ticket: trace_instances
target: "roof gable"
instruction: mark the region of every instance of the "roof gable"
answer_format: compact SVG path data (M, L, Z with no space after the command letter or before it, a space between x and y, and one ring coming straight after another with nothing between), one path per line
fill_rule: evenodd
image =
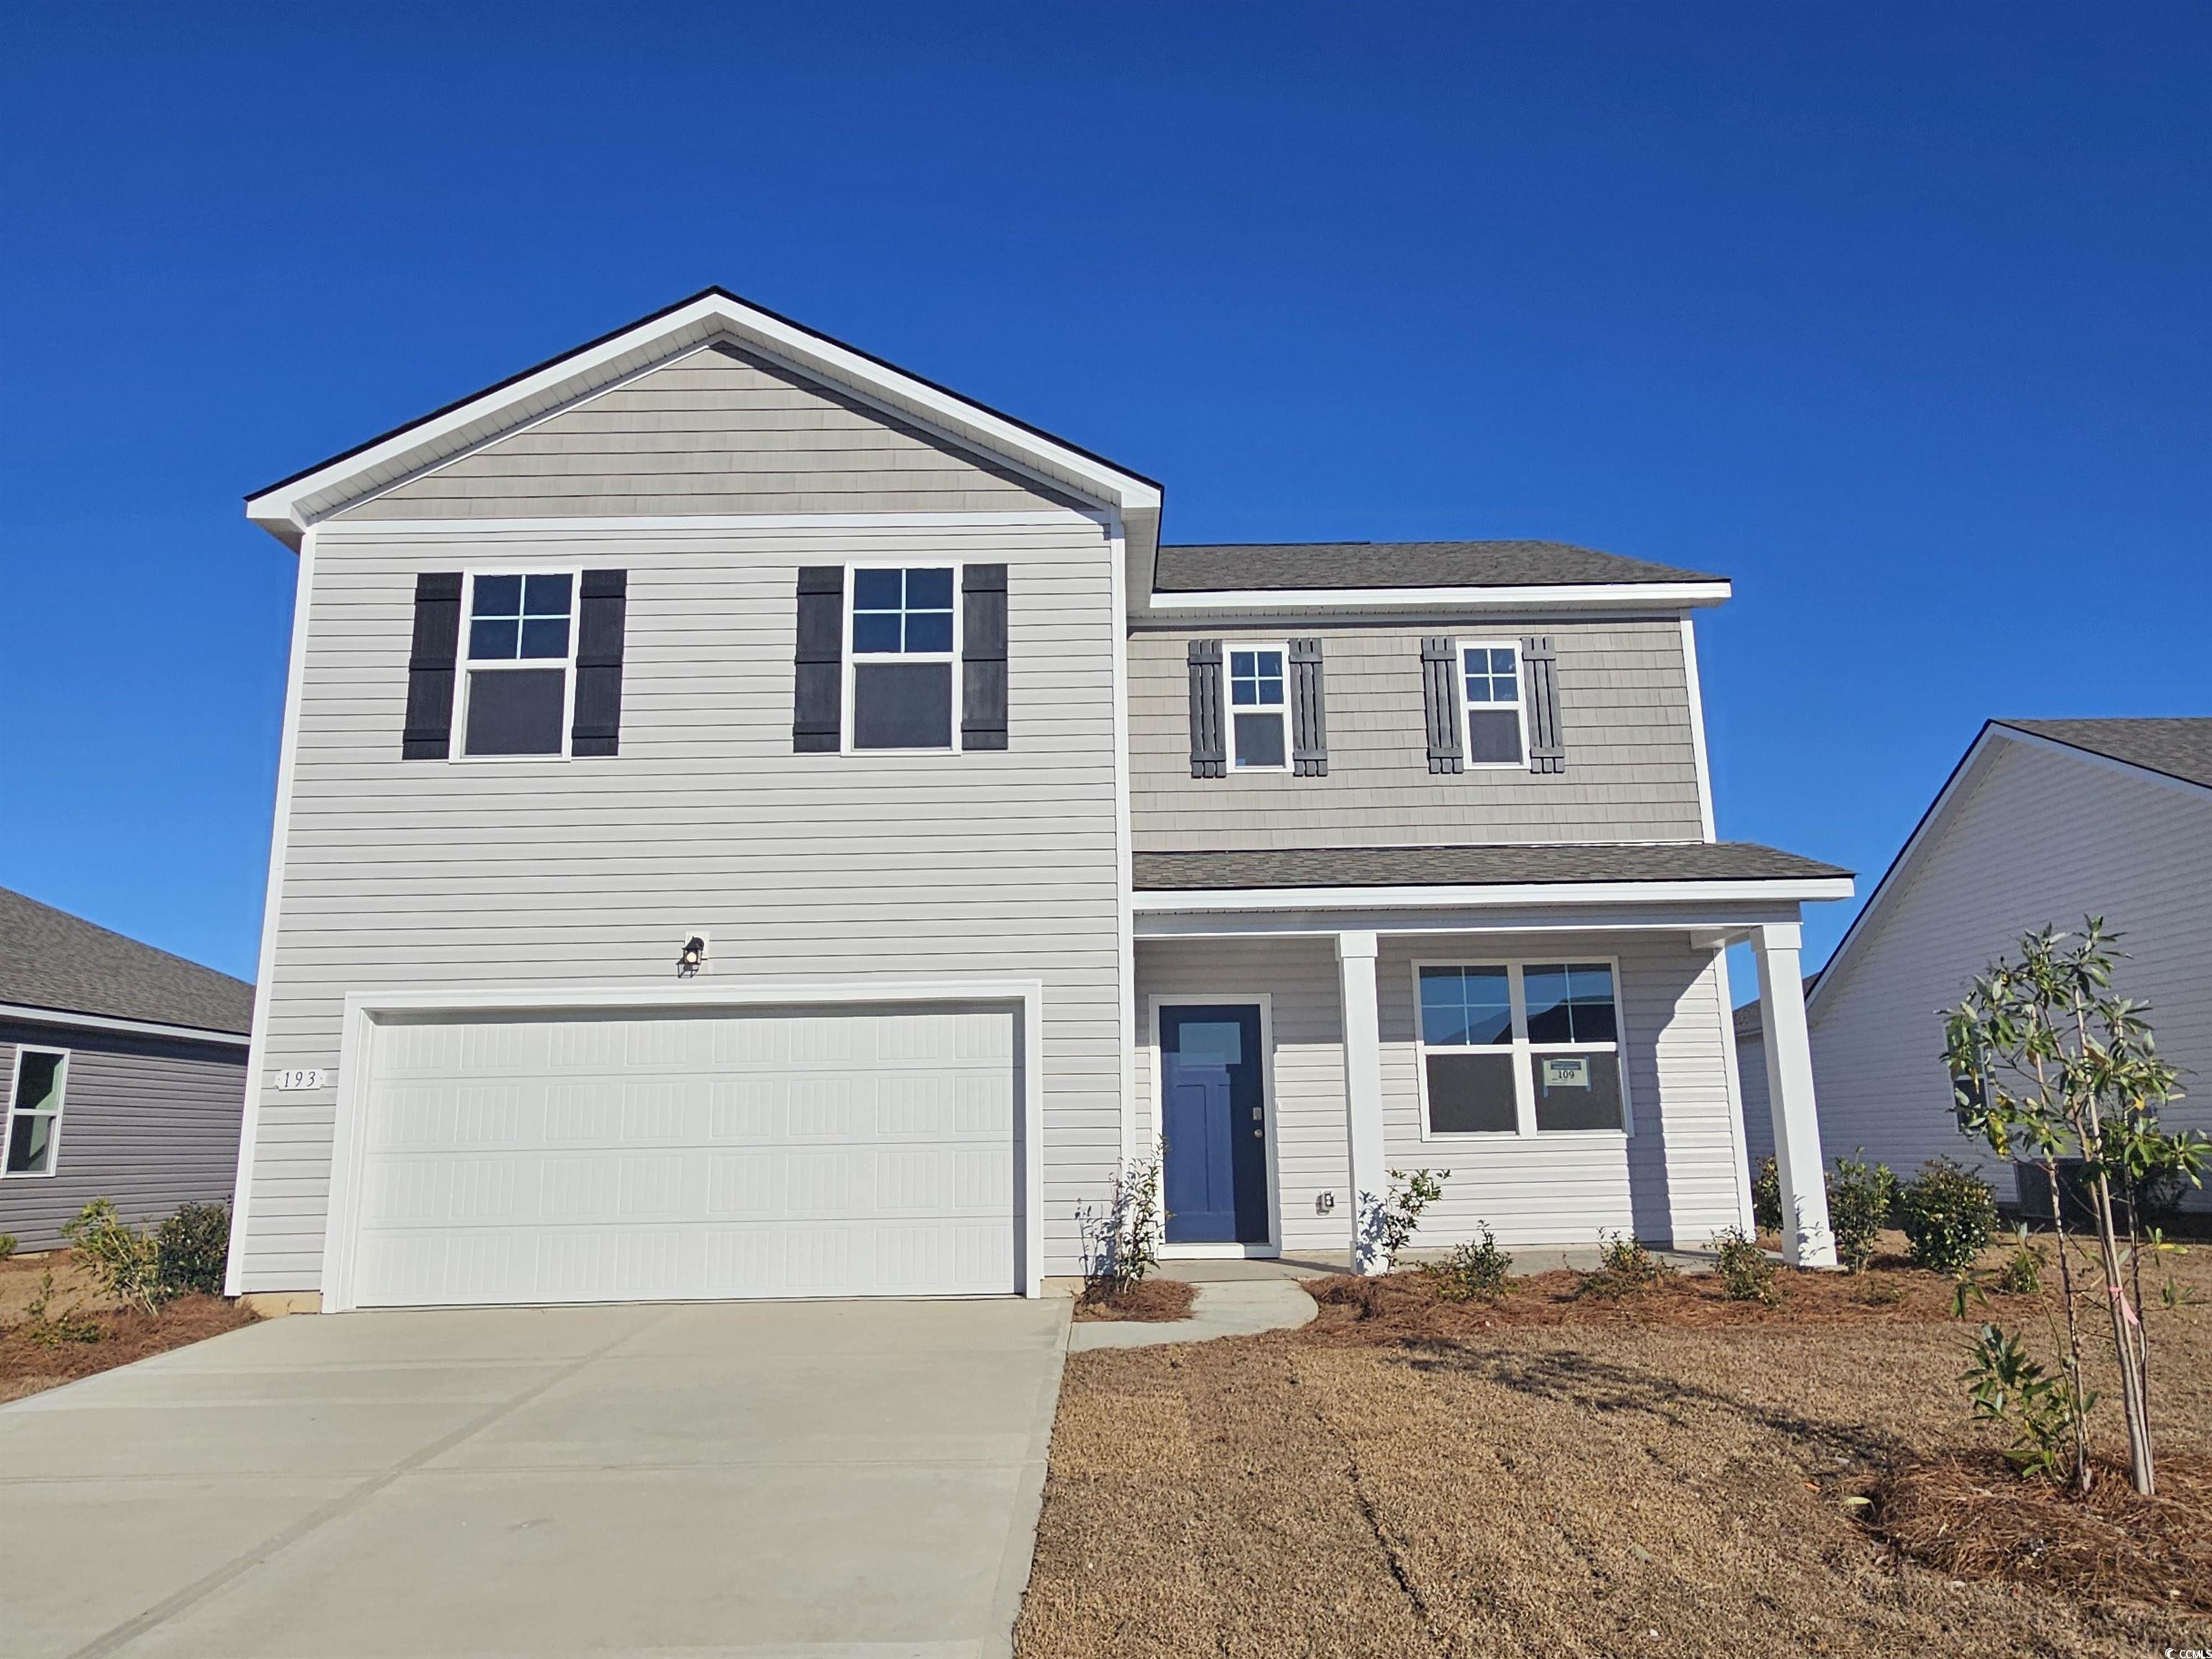
M332 515L343 520L873 511L1097 510L993 457L963 447L724 338L692 349L367 497Z
M242 1035L250 1030L254 994L252 985L126 937L11 890L0 887L0 1002L66 1012L146 1022Z
M2204 787L2212 788L2212 717L2135 718L2055 720L2008 720L1996 723L2001 726Z
M1156 482L719 289L710 289L262 489L246 500L247 517L296 549L307 527L340 507L647 371L684 350L725 340L781 367L1035 477L1068 495L1118 510L1129 538L1131 562L1148 586L1162 493Z

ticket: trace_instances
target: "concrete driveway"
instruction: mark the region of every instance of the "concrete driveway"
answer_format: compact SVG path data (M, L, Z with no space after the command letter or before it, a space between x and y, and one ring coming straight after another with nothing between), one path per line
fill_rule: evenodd
M963 1656L1005 1653L1028 1568L1067 1326L1068 1304L1046 1302L841 1302L365 1313L276 1320L0 1408L0 1646L13 1659L45 1656Z

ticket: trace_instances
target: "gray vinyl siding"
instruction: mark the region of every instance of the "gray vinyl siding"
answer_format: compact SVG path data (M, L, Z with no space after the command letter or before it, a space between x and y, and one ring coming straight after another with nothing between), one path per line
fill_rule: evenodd
M228 1202L235 1177L246 1073L245 1049L55 1027L0 1023L0 1084L12 1085L18 1045L67 1050L68 1060L54 1175L0 1178L0 1232L12 1233L27 1251L59 1245L61 1227L94 1198L106 1197L134 1224L156 1222L185 1202Z
M336 1067L347 992L677 986L673 959L690 931L711 936L711 974L748 983L1042 981L1046 1272L1075 1271L1074 1206L1103 1193L1119 1152L1121 1065L1114 698L1113 545L1100 525L1068 513L1035 524L611 533L574 539L500 531L463 536L326 534L317 542L289 836L268 1018L269 1067ZM418 570L548 566L624 567L629 580L620 753L611 758L443 763L400 760L414 578ZM795 575L799 566L883 557L1003 562L1010 567L1010 748L971 754L793 754ZM248 1290L313 1289L319 1283L336 1094L264 1092L244 1270Z
M821 385L803 380L727 344L699 349L420 475L337 515L346 520L557 518L623 515L1015 511L1070 503L1015 472Z
M1129 677L1133 845L1139 850L1702 839L1698 775L1680 622L1669 619L1492 623L1449 629L1433 623L1316 629L1310 620L1273 623L1267 631L1209 626L1135 633L1131 638ZM1328 760L1326 777L1251 771L1210 780L1189 775L1187 645L1193 637L1279 641L1292 635L1323 640ZM1428 771L1420 654L1422 636L1448 631L1469 642L1545 632L1555 639L1566 769L1560 775L1475 767L1454 775Z
M1739 1148L1727 1080L1726 1008L1713 956L1675 935L1582 933L1500 940L1437 936L1386 939L1378 964L1386 1161L1389 1167L1450 1169L1444 1198L1425 1218L1418 1243L1437 1247L1470 1239L1486 1221L1508 1249L1594 1244L1601 1229L1695 1249L1740 1219ZM1496 960L1510 956L1524 960L1618 959L1635 1133L1423 1138L1413 990L1414 963ZM1350 1222L1340 1007L1332 942L1322 939L1275 941L1141 941L1138 948L1138 996L1147 1021L1135 1113L1141 1145L1154 1133L1157 1061L1148 1012L1156 994L1200 1000L1264 991L1273 995L1274 1151L1285 1252L1348 1249ZM1337 1196L1333 1213L1317 1215L1314 1200L1323 1190Z
M2124 936L2113 983L2117 993L2148 1002L2160 1054L2183 1069L2187 1097L2162 1114L2168 1127L2212 1131L2212 793L2133 776L2065 754L2008 742L1999 747L1907 869L1871 928L1812 1001L1811 1041L1823 1146L1830 1157L1859 1147L1905 1176L1940 1153L1979 1167L2009 1200L2010 1180L1984 1147L1956 1131L1936 1011L1955 1004L1973 976L1997 956L2015 954L2020 934L2046 925L2078 929L2084 915L2099 915ZM2201 1189L2189 1195L2191 1207L2212 1206Z
M1738 1059L1747 1167L1753 1171L1775 1152L1763 1039L1741 1037L1737 1040ZM1838 1149L1849 1153L1850 1147L1826 1149L1832 1156Z

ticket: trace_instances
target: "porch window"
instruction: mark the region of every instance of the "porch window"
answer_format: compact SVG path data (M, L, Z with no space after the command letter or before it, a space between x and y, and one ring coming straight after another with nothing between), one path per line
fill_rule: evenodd
M1418 965L1420 1059L1425 1133L1431 1135L1626 1130L1629 1121L1620 1053L1616 967L1607 962Z

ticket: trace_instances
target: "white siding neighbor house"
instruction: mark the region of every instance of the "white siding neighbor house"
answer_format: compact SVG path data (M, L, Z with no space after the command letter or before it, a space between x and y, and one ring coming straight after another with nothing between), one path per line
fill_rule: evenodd
M2147 1003L2161 1054L2182 1068L2187 1097L2161 1115L2166 1127L2212 1132L2212 718L1993 720L1983 728L1808 994L1821 1139L1832 1155L1856 1150L1905 1176L1941 1154L1981 1170L2007 1202L2016 1197L1997 1159L1957 1130L1937 1010L1955 1005L1973 978L2000 956L2015 955L2020 935L2048 926L2072 931L2094 915L2123 934L2115 989ZM1747 1081L1760 1073L1764 1048L1758 1009L1738 1010L1739 1052L1746 1073L1746 1144L1754 1164L1772 1152L1763 1093ZM2192 1189L2184 1206L2204 1209L2212 1197Z
M1692 618L1729 596L1724 579L1554 543L1163 546L1159 483L715 289L258 492L247 514L300 556L290 679L230 1273L232 1291L329 1310L377 1305L816 1295L1028 1294L1083 1267L1082 1221L1128 1164L1164 1141L1170 1254L1311 1254L1371 1264L1360 1225L1395 1167L1454 1170L1425 1240L1444 1243L1486 1220L1510 1243L1589 1243L1602 1228L1696 1244L1747 1214L1724 947L1747 939L1760 951L1782 1050L1774 1091L1803 1206L1793 1255L1828 1257L1797 960L1800 905L1850 895L1848 872L1714 835Z

